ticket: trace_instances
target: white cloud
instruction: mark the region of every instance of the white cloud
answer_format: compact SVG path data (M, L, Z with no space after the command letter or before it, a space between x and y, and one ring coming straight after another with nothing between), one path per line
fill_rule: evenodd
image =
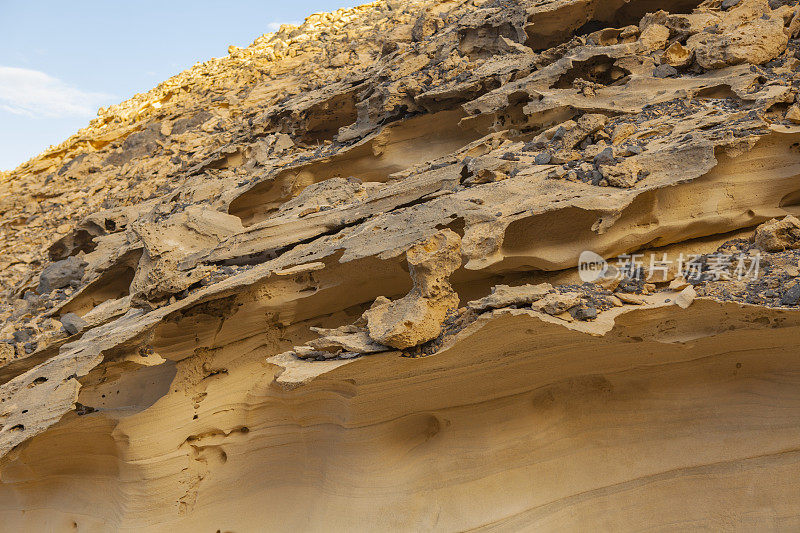
M114 96L97 92L85 92L43 72L29 69L0 66L0 109L11 113L33 117L61 118L66 117L91 117L95 115L98 108L115 100Z
M298 26L302 24L302 22L296 21L287 21L285 22L272 22L267 24L267 29L271 32L277 32L283 24L289 25Z

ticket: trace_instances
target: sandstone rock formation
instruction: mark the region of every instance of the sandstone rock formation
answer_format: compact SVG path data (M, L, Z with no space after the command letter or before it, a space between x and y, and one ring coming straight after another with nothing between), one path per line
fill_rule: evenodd
M364 315L370 337L375 341L394 348L403 349L414 347L435 339L442 333L442 327L448 315L458 309L459 297L450 284L447 278L461 265L460 246L460 237L451 230L447 229L430 238L411 247L406 254L414 286L409 294L393 303L384 297L380 297Z
M101 111L88 126L0 179L0 530L150 531L218 531L780 529L800 528L799 461L800 211L800 7L797 0L381 0L358 8L316 15L186 71L146 93ZM608 275L583 283L576 267L587 249L607 259L638 253L648 277ZM694 277L658 263L663 255L696 255Z

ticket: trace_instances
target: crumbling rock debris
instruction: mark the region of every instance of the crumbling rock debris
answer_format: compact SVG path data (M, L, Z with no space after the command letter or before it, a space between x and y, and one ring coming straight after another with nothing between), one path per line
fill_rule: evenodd
M62 316L60 320L63 327L66 332L70 335L74 335L82 331L87 325L86 321L85 321L79 316L74 313L67 313Z
M681 68L689 66L694 58L693 52L684 47L679 41L675 41L665 50L661 60L669 66L675 68ZM660 76L664 78L669 76ZM676 70L674 74L678 74Z
M550 293L539 300L533 302L533 309L542 311L550 315L559 315L578 305L580 300L580 294L569 292L567 293Z
M688 308L693 302L697 295L696 291L691 285L685 288L676 296L675 301L676 305L684 309Z
M40 275L38 287L38 292L43 295L51 293L54 289L61 289L81 280L85 272L86 262L79 257L72 256L68 258L51 264L44 269Z
M671 290L681 291L690 285L683 275L679 275L674 279L670 282L668 288Z
M645 171L638 162L632 159L628 159L617 164L602 164L602 159L599 163L599 169L603 177L607 180L610 185L617 187L629 188L635 185Z
M653 76L656 78L666 78L677 77L678 73L677 69L673 66L669 64L661 64L656 67L653 71Z
M758 247L765 251L774 252L800 248L800 220L793 216L789 215L781 220L774 219L761 225L756 229L755 238L755 242Z
M606 125L608 119L605 115L599 114L585 114L579 118L575 126L563 134L563 144L565 149L569 150L575 147L581 142L585 140L588 136L595 133Z
M6 364L15 358L15 350L13 345L9 343L4 342L0 342L0 363Z
M218 245L226 238L240 231L242 226L239 218L203 207L191 206L178 213L166 213L155 211L134 224L131 230L142 242L145 251L139 262L136 274L131 283L131 293L137 301L142 302L162 299L186 289L199 281L209 273L209 267L203 267L187 270L181 267L184 261Z
M309 341L304 345L295 347L286 354L302 359L321 361L335 359L350 359L364 355L389 351L389 347L375 342L368 334L365 328L354 325L348 325L333 329L314 327L310 328L321 337Z
M797 283L792 286L782 295L781 300L781 304L787 306L797 306L800 302L800 283Z
M651 51L662 50L666 45L670 36L670 29L661 24L649 24L641 33L639 39L647 51Z
M800 105L794 104L796 105L791 106L787 112L785 116L786 120L796 124L800 124Z
M644 299L639 296L633 294L627 293L619 292L614 295L624 303L628 304L637 305L641 305L645 303Z
M409 529L586 530L600 522L624 530L675 528L675 515L695 529L756 529L767 523L794 530L800 519L796 494L800 303L799 142L800 6L797 0L615 1L605 0L381 0L356 8L317 14L180 73L152 90L105 109L84 129L0 178L0 522L9 530L211 531ZM606 265L600 278L586 281L577 268L586 250ZM643 256L642 277L632 276L614 260ZM678 271L678 258L695 257L694 272ZM672 265L656 265L666 253Z
M585 321L592 320L597 318L598 314L597 308L591 305L584 306L580 306L571 308L570 311L571 315L576 319Z

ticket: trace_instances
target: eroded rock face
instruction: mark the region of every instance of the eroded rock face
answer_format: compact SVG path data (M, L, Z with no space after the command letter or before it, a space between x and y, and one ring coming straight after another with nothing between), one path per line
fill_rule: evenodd
M381 296L364 315L370 336L375 342L395 348L404 349L419 345L438 337L442 331L442 327L447 316L458 308L459 297L448 281L449 276L461 265L460 244L460 237L451 230L446 230L409 249L406 255L410 272L414 285L409 294L393 302Z
M698 65L705 69L720 68L741 63L762 64L774 59L785 50L788 42L788 35L785 29L785 22L781 13L771 9L767 0L744 0L727 13L718 24L706 27L700 32L690 37L687 42L688 49L694 52Z
M800 312L800 113L800 8L797 1L750 0L653 2L598 0L466 1L402 0L319 14L181 73L153 90L101 111L87 128L13 171L0 176L0 523L8 530L168 531L395 530L549 530L701 528L757 529L798 529L797 460ZM585 253L608 262L601 277L586 282L577 268ZM646 279L624 277L615 257L640 255ZM671 258L696 256L696 277L659 263L667 252ZM718 272L720 257L730 257L730 272Z

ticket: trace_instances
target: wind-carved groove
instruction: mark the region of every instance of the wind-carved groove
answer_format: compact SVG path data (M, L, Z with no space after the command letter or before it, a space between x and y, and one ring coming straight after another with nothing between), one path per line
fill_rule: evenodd
M356 227L371 219L376 218L379 214L370 214L352 219L346 223L338 224L327 229L316 233L310 237L296 241L289 245L265 250L258 253L241 256L234 258L210 261L212 264L232 266L248 266L257 265L281 256L299 247L342 232L348 228ZM380 214L388 214L426 203L429 198L423 197L399 204ZM463 236L464 224L463 219L458 218L454 226L460 228L460 235Z
M267 219L279 209L282 204L295 197L310 185L336 177L346 178L353 177L365 182L383 183L390 179L391 175L429 160L433 160L456 151L481 136L476 132L459 128L458 123L464 116L463 112L456 110L414 117L388 125L378 134L337 155L282 171L273 178L258 184L232 201L227 212L240 218L246 227Z
M783 208L795 214L800 214L800 189L796 190L798 191L793 191L782 198L779 204L779 207Z
M732 90L729 84L721 84L699 90L694 93L694 96L699 99L724 99L729 98L736 99L740 99L738 95Z
M134 250L119 258L116 264L106 270L72 297L60 310L60 314L73 313L82 315L108 300L117 300L130 295L130 287L134 278L137 265L142 254L142 250Z

